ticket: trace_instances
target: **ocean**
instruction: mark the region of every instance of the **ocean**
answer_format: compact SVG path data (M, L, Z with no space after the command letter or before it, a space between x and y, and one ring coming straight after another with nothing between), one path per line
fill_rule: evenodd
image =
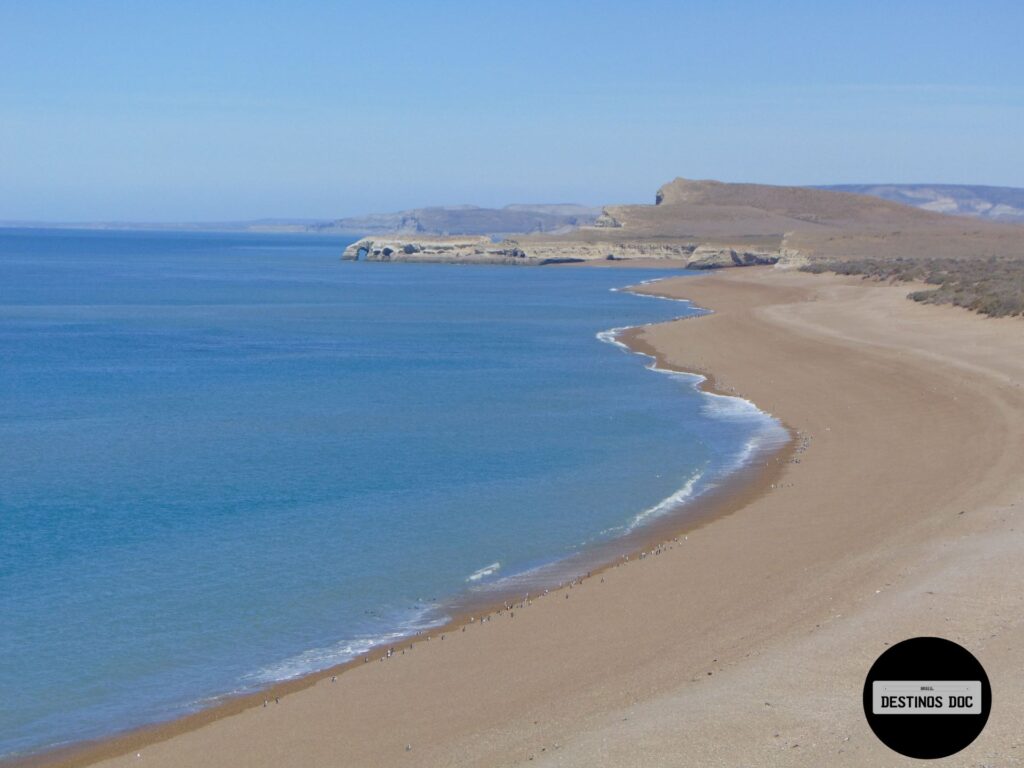
M497 589L538 588L567 562L681 508L742 465L754 449L786 438L780 425L745 401L700 393L694 377L649 370L650 360L616 345L612 329L698 313L691 305L614 290L662 274L648 270L389 264L338 261L350 238L279 235L0 229L0 757L91 739L187 713L224 697L343 662L374 645L441 623L455 600Z

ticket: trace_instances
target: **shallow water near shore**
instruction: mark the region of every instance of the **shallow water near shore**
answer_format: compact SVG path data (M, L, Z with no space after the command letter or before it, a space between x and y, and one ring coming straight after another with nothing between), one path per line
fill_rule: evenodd
M212 700L339 663L375 644L443 621L450 597L541 582L557 563L634 531L712 488L782 429L745 401L699 393L691 376L656 374L603 331L695 313L689 305L611 290L659 275L649 270L476 267L338 262L344 239L291 236L0 230L0 648L0 757L103 735L195 710Z

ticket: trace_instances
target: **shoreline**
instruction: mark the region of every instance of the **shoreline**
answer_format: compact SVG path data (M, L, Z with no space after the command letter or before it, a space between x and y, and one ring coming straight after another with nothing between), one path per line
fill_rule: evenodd
M599 339L652 361L644 367L656 373L694 377L690 385L704 396L726 397L747 403L768 421L774 422L786 435L772 445L756 448L736 467L728 470L719 483L677 503L675 508L616 537L588 547L585 551L547 563L559 572L561 580L541 583L542 593L531 596L533 600L562 593L577 584L677 543L677 539L738 510L771 487L784 467L792 458L797 444L793 430L748 399L717 387L713 375L672 366L663 355L641 338L644 329L657 323L610 329L597 333ZM522 599L522 590L511 585L479 595L468 589L444 599L439 610L447 614L436 626L376 644L347 661L271 683L240 694L224 694L198 710L103 737L70 743L22 756L0 758L0 768L78 768L130 753L257 707L264 707L264 702L303 691L323 681L371 663L387 659L388 649L412 650L418 645L460 630L477 621L500 615ZM612 289L637 296L684 302L702 310L689 300L639 290L676 276L666 276ZM694 316L681 316L664 322L669 323L702 318L712 313L708 310ZM664 504L671 495L654 506Z
M472 624L440 641L420 642L409 658L353 667L335 684L325 678L267 708L251 708L140 749L147 767L170 768L182 765L258 768L289 766L587 766L771 765L849 768L907 765L876 739L864 720L861 698L866 670L886 647L910 636L937 635L957 641L977 656L992 682L995 704L984 733L950 765L1017 765L1024 708L1024 560L1024 338L1019 321L985 319L948 307L926 307L905 300L906 287L752 267L662 283L656 289L713 309L698 322L678 321L647 326L637 334L673 366L708 375L722 392L738 391L790 427L800 439L791 463L776 463L777 477L724 514L644 558L607 569L527 607ZM103 761L103 768L133 768L141 763L135 753Z

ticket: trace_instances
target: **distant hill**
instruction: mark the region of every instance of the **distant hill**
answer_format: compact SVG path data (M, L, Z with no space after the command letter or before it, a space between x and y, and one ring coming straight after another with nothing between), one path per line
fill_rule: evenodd
M678 178L658 189L653 204L607 206L592 226L583 227L559 238L568 241L594 243L695 243L703 249L713 247L751 253L776 253L785 264L812 259L1009 257L1024 258L1024 231L1018 222L949 215L869 195L830 188L779 186ZM524 247L528 239L519 238Z
M593 224L601 212L601 208L570 204L513 204L497 209L469 205L430 207L332 220L302 219L266 219L226 222L67 222L0 221L0 227L20 227L58 229L209 231L268 233L290 233L392 235L402 234L499 236L537 234L564 234L579 227Z
M863 184L859 185L839 185L821 186L816 188L868 195L934 212L969 216L999 221L1024 222L1024 188L966 185L922 184Z
M368 235L396 234L451 235L493 235L567 232L577 227L592 224L600 213L601 209L572 204L533 205L519 204L496 209L468 205L429 207L389 213L344 218L311 226L310 229L324 231L355 232Z
M873 197L815 188L736 183L678 178L658 189L654 205L631 205L607 206L597 225L621 229L621 236L687 237L692 239L750 237L781 239L785 233L860 229L885 230L941 222L943 217Z

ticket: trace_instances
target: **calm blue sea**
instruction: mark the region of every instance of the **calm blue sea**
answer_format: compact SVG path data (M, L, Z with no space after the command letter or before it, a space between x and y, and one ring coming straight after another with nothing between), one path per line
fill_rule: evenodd
M347 239L276 235L0 230L0 756L93 737L188 712L216 698L340 662L381 641L441 621L447 598L543 572L547 565L632 530L715 483L762 441L779 438L782 428L743 402L697 393L692 378L648 371L648 360L597 337L604 330L694 313L685 303L639 297L611 289L658 276L650 271L349 263L338 261Z

